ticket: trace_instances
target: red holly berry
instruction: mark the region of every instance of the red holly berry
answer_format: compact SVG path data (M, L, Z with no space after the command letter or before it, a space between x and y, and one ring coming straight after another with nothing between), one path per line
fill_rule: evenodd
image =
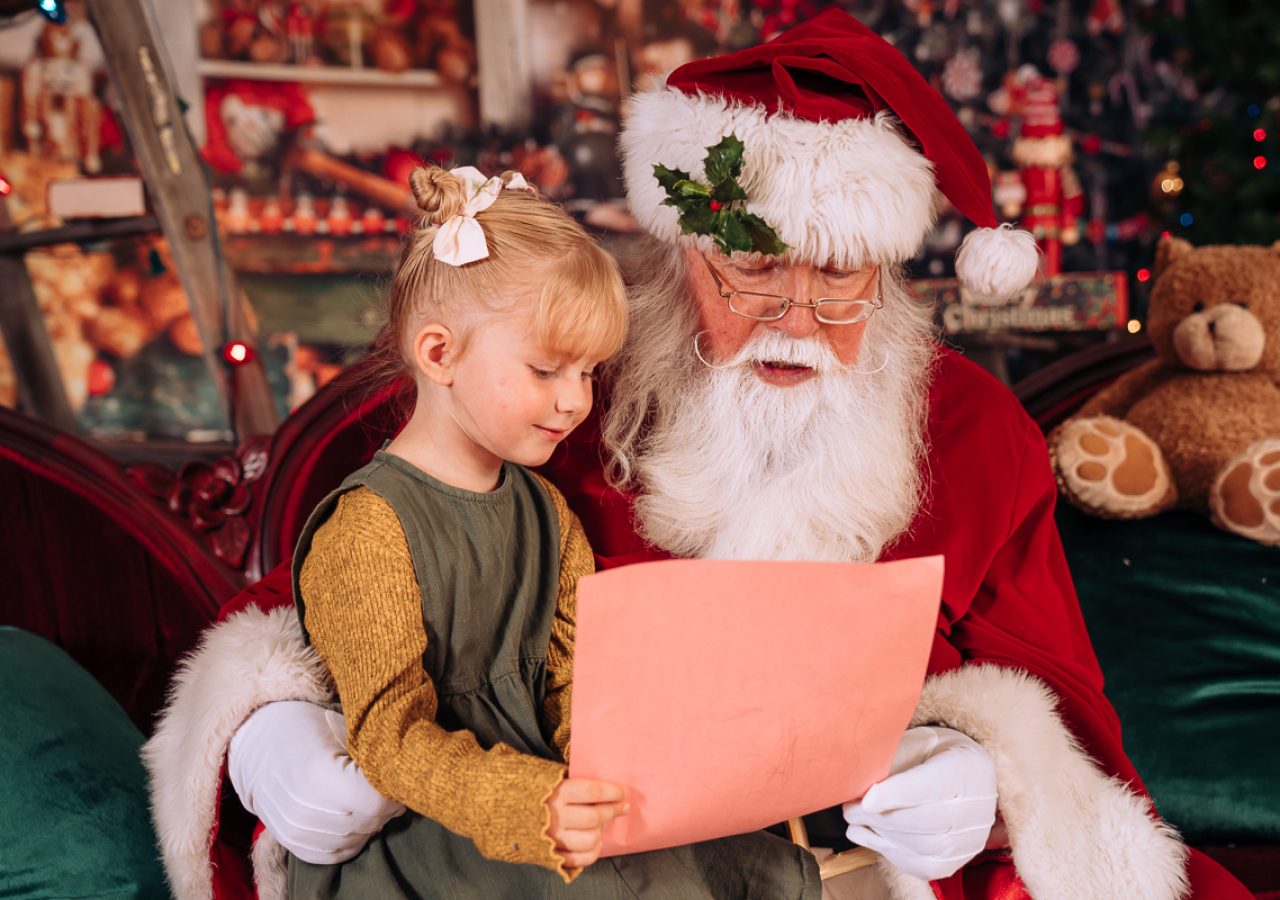
M1008 136L1011 130L1011 125L1008 119L1000 118L992 126L992 131L995 136L1002 139Z
M722 208L722 204L718 201L714 199L710 199L710 207L712 211L718 211Z
M1101 150L1101 140L1099 136L1095 134L1087 134L1082 141L1082 148L1087 155L1095 155Z

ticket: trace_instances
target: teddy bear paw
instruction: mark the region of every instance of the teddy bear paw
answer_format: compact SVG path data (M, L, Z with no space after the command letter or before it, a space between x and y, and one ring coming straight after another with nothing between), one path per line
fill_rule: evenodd
M1226 465L1218 476L1210 493L1210 505L1214 523L1223 528L1267 545L1280 546L1280 438L1258 440Z
M1152 515L1171 506L1176 498L1176 490L1161 449L1141 430L1121 420L1108 416L1096 416L1070 421L1059 427L1049 441L1057 477L1064 492L1075 504L1093 513L1116 518L1134 518Z

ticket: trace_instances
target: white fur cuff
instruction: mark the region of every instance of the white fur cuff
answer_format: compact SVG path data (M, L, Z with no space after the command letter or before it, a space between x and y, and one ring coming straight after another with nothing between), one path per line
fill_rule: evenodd
M173 681L168 702L151 739L143 746L142 758L150 773L152 812L165 869L177 900L207 900L212 897L211 845L223 760L233 733L254 710L278 699L327 703L333 695L325 669L303 638L294 607L287 606L265 613L251 607L208 629L195 650L180 664ZM254 844L253 859L260 897L284 897L283 850L266 833Z
M1103 773L1079 745L1058 716L1054 694L1039 680L1023 672L994 665L971 665L928 679L911 725L936 724L960 730L981 744L995 761L999 804L1019 877L1035 900L1176 900L1187 895L1186 849L1174 830L1151 815L1151 801L1132 792L1124 783ZM877 863L896 900L926 900L935 896L925 881L903 874L882 858Z

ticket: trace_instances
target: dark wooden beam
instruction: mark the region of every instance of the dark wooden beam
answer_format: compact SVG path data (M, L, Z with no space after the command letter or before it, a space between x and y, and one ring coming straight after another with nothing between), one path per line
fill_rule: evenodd
M60 227L28 232L0 232L0 254L20 254L35 249L61 243L75 243L82 244L154 233L160 230L158 219L152 215L116 219L76 222Z
M23 411L63 431L74 433L79 430L78 422L70 406L64 383L46 326L25 267L24 257L19 253L0 254L0 329L16 375L19 403ZM0 200L0 234L8 238L10 223L7 207Z

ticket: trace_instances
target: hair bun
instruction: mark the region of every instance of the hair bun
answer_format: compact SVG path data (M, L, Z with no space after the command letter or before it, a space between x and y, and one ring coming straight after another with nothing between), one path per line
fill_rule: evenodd
M417 204L423 211L428 222L434 225L441 224L459 213L465 201L465 186L462 181L438 166L428 166L415 168L409 175L409 182Z

